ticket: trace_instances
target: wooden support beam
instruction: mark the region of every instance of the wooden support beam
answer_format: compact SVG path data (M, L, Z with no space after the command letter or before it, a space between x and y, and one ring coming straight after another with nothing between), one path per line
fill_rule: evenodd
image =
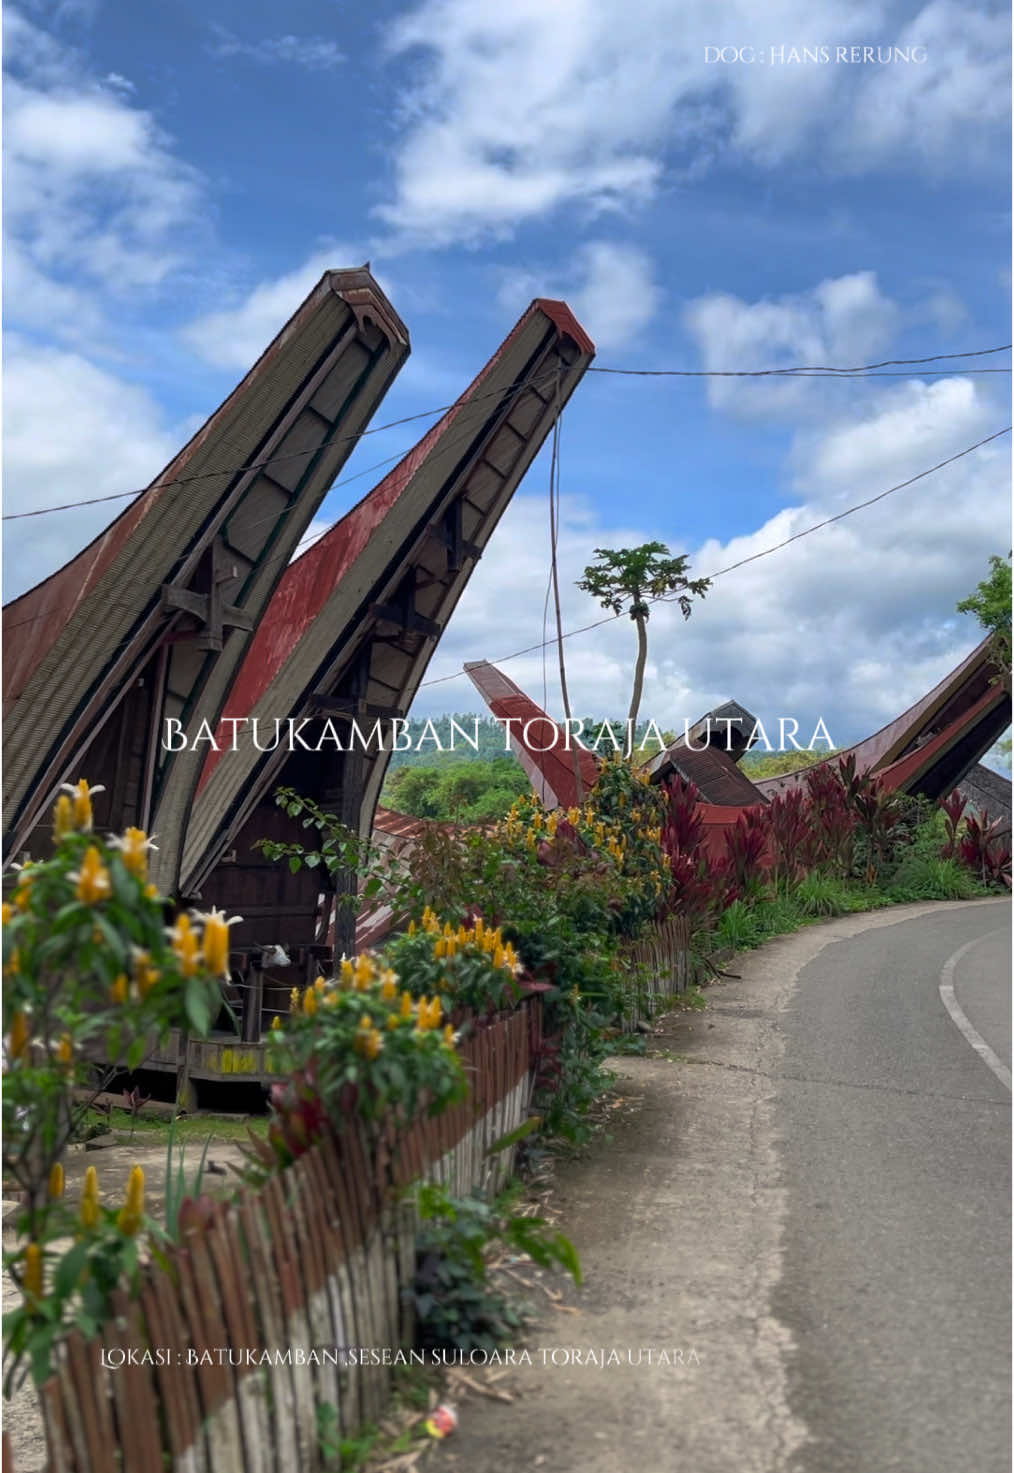
M313 711L320 714L359 719L385 719L402 715L400 711L395 711L388 707L373 704L343 696L334 696L322 692L312 694L310 702Z
M162 609L179 610L196 619L200 627L195 633L197 649L211 652L221 652L224 647L224 632L226 628L237 628L249 631L254 627L251 615L238 607L222 600L220 585L238 576L237 565L224 559L225 549L221 538L216 538L200 562L195 578L196 588L186 588L173 584L164 584L161 589Z
M425 634L434 637L439 637L441 630L440 624L420 614L413 608L405 608L385 603L374 603L369 606L369 613L378 620L395 624L396 626L409 632Z

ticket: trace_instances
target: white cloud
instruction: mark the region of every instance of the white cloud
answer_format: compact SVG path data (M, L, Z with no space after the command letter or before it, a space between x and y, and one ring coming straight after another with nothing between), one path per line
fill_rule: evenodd
M824 281L809 292L750 303L728 293L713 293L690 302L684 313L685 323L698 345L705 371L798 366L855 367L871 361L891 340L899 321L898 307L881 293L874 272L863 271ZM806 403L812 407L826 402L815 379L757 379L715 378L708 380L707 391L710 405L748 417L799 412ZM841 401L842 384L835 380L836 400Z
M867 69L841 145L843 159L853 171L860 172L869 158L897 153L926 161L945 155L962 160L966 168L986 161L995 147L991 125L1009 128L1010 76L1010 15L999 7L990 12L948 0L933 0L897 34L899 47L924 46L927 58L924 64Z
M335 41L316 35L302 37L290 34L261 39L255 42L243 41L222 25L214 25L215 39L210 48L213 54L223 57L240 56L263 65L292 64L310 71L329 71L343 64L346 58Z
M4 453L9 492L4 505L8 515L144 487L175 453L184 436L169 430L157 405L143 389L101 369L74 352L28 344L9 334L6 345L4 385ZM127 499L4 524L5 595L11 599L54 571L96 536L128 503Z
M719 578L686 625L673 606L657 605L651 614L644 710L664 725L695 717L732 695L764 719L793 714L804 727L822 715L838 743L860 739L900 712L953 667L981 637L974 619L954 614L954 605L984 576L988 554L1009 547L1008 448L1001 440L872 507ZM799 443L794 460L796 500L747 535L684 548L668 526L609 522L610 516L564 494L560 550L564 627L573 630L603 616L573 585L597 546L635 545L654 538L690 554L693 573L706 576L766 549L951 454L993 427L981 390L962 379L881 389L863 417L842 419ZM543 639L542 611L549 562L545 497L518 495L497 530L494 546L475 572L431 668L430 678L453 672L465 659L495 658ZM568 677L574 710L616 716L626 709L634 650L630 620L620 619L565 643ZM423 689L414 709L423 713L477 705L466 680ZM544 662L538 652L507 663L505 670L541 702ZM555 649L548 649L545 669L551 710L560 710Z
M631 208L655 195L668 172L694 177L720 152L771 168L809 155L827 169L962 169L996 145L1006 103L1004 17L946 0L933 0L909 25L900 5L873 0L772 0L761 13L745 0L727 0L718 14L710 0L686 0L675 17L671 0L620 6L613 0L518 0L510 6L491 6L484 0L424 0L387 30L388 49L408 70L394 161L393 195L376 213L408 244L442 245L510 234L524 222L569 205L594 213ZM707 64L707 46L806 46L899 45L927 45L924 65Z
M247 370L258 357L326 270L351 265L363 252L336 245L316 252L297 268L283 276L259 283L237 304L203 316L184 328L182 335L188 346L207 362L216 367Z
M654 262L637 246L613 241L597 240L584 243L574 254L573 264L566 270L538 275L531 270L511 270L504 273L498 295L501 305L520 313L536 295L565 298L600 350L621 347L630 342L654 319L664 295L655 278Z
M184 329L182 335L187 344L205 360L217 367L229 368L246 367L257 357L326 268L331 253L319 253L295 270L279 278L259 283L241 303L199 318Z
M110 298L159 286L180 263L199 216L203 185L199 175L176 156L171 142L150 112L136 106L122 77L110 77L105 85L87 75L79 58L14 10L6 15L5 145L6 155L5 215L9 242L22 261L19 271L33 278L25 320L29 320L49 281L56 300L68 290L94 289ZM21 298L16 292L7 299L9 316L21 321Z

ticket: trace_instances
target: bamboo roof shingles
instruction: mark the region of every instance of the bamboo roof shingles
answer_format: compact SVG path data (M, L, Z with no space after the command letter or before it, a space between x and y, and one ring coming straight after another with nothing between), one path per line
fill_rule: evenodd
M538 298L457 402L385 479L286 571L254 640L224 713L226 718L256 718L263 731L277 719L317 717L342 711L366 723L406 714L437 642L480 556L521 479L594 354L594 346L565 304ZM286 766L285 748L262 754L242 728L234 750L208 753L192 818L183 867L184 885L199 887ZM373 747L363 757L352 825L368 834L389 754Z
M108 822L133 822L158 830L157 878L164 888L172 887L204 751L150 752L164 716L215 726L259 620L308 523L409 352L408 332L366 268L327 273L227 399L149 487L87 549L4 610L5 789L4 825L9 851L22 843L61 781L84 775L94 782L106 776L87 765L96 731L142 682L150 690L144 719L152 769L146 780L143 803L135 797Z

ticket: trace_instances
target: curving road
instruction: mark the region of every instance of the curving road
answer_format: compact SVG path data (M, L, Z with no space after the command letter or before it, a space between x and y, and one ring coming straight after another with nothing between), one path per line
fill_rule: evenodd
M1010 1466L1010 1132L1011 994L1010 905L975 906L865 932L828 946L800 972L794 998L781 1017L785 1041L777 1114L786 1201L782 1273L771 1307L795 1337L788 1363L788 1401L810 1438L792 1461L797 1473L959 1473L999 1473ZM941 994L942 980L957 1008L948 1009Z
M447 1464L472 1473L538 1468L554 1473L982 1473L1001 1473L1010 1466L1010 1094L1000 1075L1010 1064L1010 902L967 904L926 904L839 919L802 930L734 960L727 977L709 988L707 1010L673 1013L659 1025L646 1056L617 1058L608 1133L557 1169L553 1205L581 1255L586 1284L563 1303L543 1298L530 1366L498 1372L493 1395L466 1398ZM630 1348L671 1349L671 1365L645 1364ZM574 1361L590 1349L617 1353L617 1364ZM954 1014L941 998L941 982L953 991Z

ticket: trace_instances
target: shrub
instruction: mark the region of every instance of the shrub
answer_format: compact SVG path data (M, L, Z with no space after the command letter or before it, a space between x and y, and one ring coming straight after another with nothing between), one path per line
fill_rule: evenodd
M742 900L735 900L724 911L718 921L715 931L715 940L720 947L726 947L734 951L753 948L759 945L764 938L751 906Z
M89 1334L104 1315L111 1290L121 1281L132 1285L149 1223L143 1210L144 1174L134 1169L123 1209L101 1208L95 1172L89 1171L80 1212L64 1201L62 1156L96 1096L124 1066L134 1070L175 1025L204 1034L221 1005L220 979L228 975L228 923L216 911L204 916L181 914L166 928L166 902L148 880L149 838L138 828L105 840L93 833L92 795L96 790L84 780L62 791L54 809L54 842L51 858L21 865L11 901L3 903L5 1068L3 1102L3 1173L22 1191L24 1205L16 1223L21 1245L4 1255L4 1264L23 1293L23 1305L4 1320L5 1346L11 1361L7 1387L26 1356L37 1381L46 1377L53 1340L72 1322Z
M799 908L805 916L833 916L845 913L851 909L848 888L836 877L818 872L812 872L801 879L795 886L792 893Z
M902 863L892 881L889 891L891 897L900 900L914 900L929 899L954 900L969 899L985 892L968 869L956 859L930 855L916 855Z
M542 1267L561 1266L580 1284L581 1266L572 1244L563 1235L552 1231L543 1219L515 1213L477 1197L454 1198L441 1185L424 1183L416 1190L421 1225L417 1240L417 1266L410 1297L415 1313L418 1343L425 1349L481 1350L492 1351L518 1333L521 1318L504 1294L490 1283L486 1257L491 1244L498 1243L515 1255L524 1255Z
M375 1148L387 1124L404 1127L421 1108L432 1116L466 1096L465 1078L454 1044L454 1028L444 1021L441 996L415 998L395 972L369 953L342 962L338 979L319 979L301 993L294 989L287 1019L276 1018L269 1037L277 1071L290 1077L272 1088L272 1117L267 1142L251 1142L250 1156L267 1168L286 1166L330 1129L339 1131L350 1118L359 1118Z

